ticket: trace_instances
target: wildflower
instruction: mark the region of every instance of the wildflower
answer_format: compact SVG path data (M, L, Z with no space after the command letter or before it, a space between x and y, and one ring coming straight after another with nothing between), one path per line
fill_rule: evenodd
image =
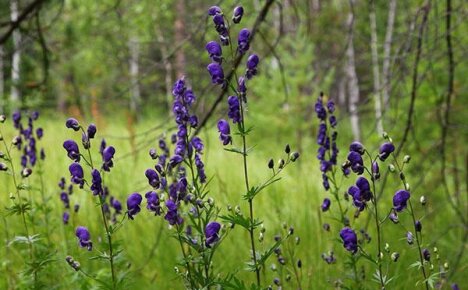
M242 120L242 118L240 110L240 104L239 99L235 96L229 96L228 101L229 108L228 115L229 118L232 119L233 123L240 123Z
M204 165L199 154L195 154L195 164L197 168L198 177L199 177L201 183L205 183L206 181L206 176L204 168Z
M387 142L387 143L382 144L379 149L379 158L381 161L385 161L389 156L395 150L395 146L391 143Z
M67 211L63 213L62 220L65 225L67 225L69 221L70 215Z
M220 45L215 41L211 41L207 43L205 47L209 55L209 56L213 62L220 64L222 63L222 49Z
M36 135L39 140L43 137L43 130L42 128L38 128L37 130L36 128Z
M75 162L69 166L69 170L72 177L70 181L76 184L80 185L80 188L83 188L84 184L84 181L83 176L84 178L83 170L80 164Z
M80 154L78 145L75 141L71 140L65 140L63 144L63 148L67 151L67 155L68 157L76 162L79 162L80 160Z
M205 228L205 235L206 239L205 243L206 247L211 248L219 239L219 231L221 228L221 224L220 224L217 222L209 222Z
M160 180L158 175L157 172L152 169L147 169L145 172L145 176L147 177L149 185L150 185L154 188L159 188L160 184Z
M359 142L355 141L350 144L349 150L355 152L360 153L358 154L363 155L365 151L365 149L363 145Z
M89 139L93 139L94 138L97 131L96 125L94 124L90 124L87 129L87 135Z
M19 129L21 125L20 123L21 119L21 112L19 111L15 111L12 115L12 117L14 125L15 128Z
M230 135L230 128L229 124L226 120L222 119L220 120L219 120L217 124L218 130L220 134L220 140L222 141L223 145L226 145L232 143L232 139Z
M122 209L122 206L119 200L118 200L112 196L110 199L110 203L111 207L113 207L116 213L116 214L120 214Z
M372 174L374 179L377 180L380 178L380 173L379 166L377 161L374 161L372 164Z
M74 131L78 131L80 129L80 125L78 121L76 119L72 118L68 118L66 121L66 127L69 128L73 129Z
M239 77L237 90L238 92L239 97L245 102L246 102L246 93L247 89L245 83L245 78L243 77Z
M430 254L429 250L425 248L422 252L424 260L428 261L429 263L430 259Z
M109 146L104 149L102 153L103 161L102 169L105 171L110 171L110 167L111 169L113 166L113 158L115 153L115 149L113 146Z
M197 136L192 139L191 143L194 149L199 153L201 153L203 150L204 146L202 140L198 137Z
M79 240L79 245L82 247L86 247L90 252L92 249L92 243L90 239L90 234L87 228L82 226L80 226L76 228L76 232L75 233L77 237Z
M325 198L323 201L322 205L321 206L322 211L324 212L328 211L329 207L330 209L331 202L329 198Z
M155 215L160 215L161 212L160 201L159 197L157 193L153 191L150 191L145 194L145 198L147 199L147 209L155 213Z
M393 211L389 214L389 218L393 223L397 224L399 221L397 213L394 211Z
M99 195L103 193L102 182L101 174L100 173L97 169L93 169L91 173L92 177L92 184L90 188L94 195Z
M221 7L215 6L211 6L213 7L210 7L208 11L208 15L213 16L218 14L222 14L222 12L220 8Z
M129 218L133 220L135 215L140 212L140 205L142 200L142 196L138 193L133 193L129 195L127 199L127 213Z
M408 199L410 198L410 194L408 191L404 190L400 190L396 192L393 198L393 205L394 209L398 212L400 212L406 208Z
M343 245L346 249L347 250L353 253L353 254L357 252L358 247L357 246L357 238L356 234L351 228L347 227L344 227L340 232L340 236L343 241Z
M232 21L236 24L240 23L241 20L244 13L244 10L242 6L238 6L234 8L234 12L233 14Z
M360 154L354 151L349 152L349 153L347 158L350 164L351 170L359 175L363 173L364 171L363 160Z
M412 245L414 241L413 239L414 239L413 235L412 233L408 231L406 235L406 238L409 245Z
M169 223L171 225L179 225L183 223L183 220L181 216L179 215L178 210L178 204L177 204L172 200L170 199L166 201L167 213L166 212L165 218Z
M259 57L255 54L253 54L248 57L247 62L246 66L247 66L246 74L247 79L250 79L258 73L257 68L259 61Z
M249 44L250 32L249 30L244 28L245 29L240 30L238 37L238 50L240 54L244 54L248 49L249 51L250 46Z
M458 285L456 283L452 283L454 284L451 284L451 289L454 290L459 290L460 289Z
M61 201L64 203L64 207L67 208L69 208L70 204L69 206L69 195L65 192L61 192L60 197Z
M212 63L207 66L207 69L210 75L211 75L213 85L214 84L223 84L224 82L224 73L222 67L217 63Z
M418 219L415 223L415 231L417 232L421 232L422 228L422 225L420 221Z

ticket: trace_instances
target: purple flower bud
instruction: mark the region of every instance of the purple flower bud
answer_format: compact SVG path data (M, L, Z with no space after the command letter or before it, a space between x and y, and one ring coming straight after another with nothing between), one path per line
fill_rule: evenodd
M205 47L209 55L209 56L213 62L220 64L222 63L222 49L220 45L215 41L211 41L207 43Z
M245 82L245 78L243 77L239 77L237 90L238 90L239 97L245 101L246 93L247 90Z
M160 215L161 211L160 202L159 197L157 193L153 191L150 191L145 194L145 198L147 199L147 209L155 213L155 215Z
M148 181L149 184L154 188L159 188L160 184L159 176L158 176L157 172L152 169L147 169L145 172L145 176L147 177Z
M330 99L327 103L327 107L328 111L330 114L334 112L335 110L335 105L333 101L331 100Z
M365 151L365 149L363 145L359 142L355 141L356 142L351 143L349 149L351 151L359 153L361 155L363 155Z
M415 223L415 231L417 232L421 232L422 228L422 225L420 221L418 219Z
M377 161L374 161L372 164L372 171L373 177L376 181L377 180L380 178L380 173L379 166Z
M116 214L120 214L122 209L122 206L119 200L118 200L112 196L110 199L110 203L111 205L114 209L116 213Z
M232 140L230 134L230 128L229 124L226 120L222 119L218 121L217 126L218 130L220 134L220 140L222 141L223 145L226 145L232 143Z
M399 221L398 216L396 212L392 211L389 215L389 219L395 224L397 224Z
M220 7L216 6L213 6L208 9L208 15L213 16L218 14L222 14L222 9L221 11Z
M203 150L204 146L201 139L197 136L192 139L191 143L194 149L199 153L201 153Z
M72 118L68 118L66 121L66 127L69 128L73 129L74 131L78 131L80 129L80 125L78 121L76 119Z
M395 150L395 146L391 143L387 142L387 143L382 144L379 149L379 158L381 161L385 161L389 156Z
M430 260L430 254L429 250L425 248L422 252L424 259L425 260L429 262Z
M73 160L77 162L81 161L80 160L80 154L78 145L75 141L71 140L67 140L63 142L63 147L67 152L68 157Z
M129 218L133 220L135 215L140 212L140 205L142 201L142 196L138 193L133 193L129 195L127 199L127 207L128 211L127 213Z
M80 207L79 204L75 204L74 207L74 212L77 213L78 212Z
M20 129L21 123L20 125L21 117L21 113L20 111L16 111L12 114L13 124L14 122L14 127L18 129L19 127Z
M183 157L179 155L175 155L171 157L169 161L169 165L172 169L173 168L177 165L181 163L183 161Z
M76 228L76 235L79 240L79 243L80 247L86 247L90 252L92 249L92 243L90 239L90 234L87 228L82 226L80 226Z
M110 171L110 167L111 169L113 167L113 163L112 159L113 159L115 153L115 149L113 146L109 146L104 149L102 153L103 160L103 164L102 167L104 171Z
M244 54L250 47L249 42L250 35L250 31L248 29L244 28L245 29L240 30L238 37L238 50L240 54Z
M257 74L257 68L259 61L259 57L255 54L251 54L247 60L247 65L246 63L247 68L246 73L246 78L249 79L250 79Z
M329 198L325 198L323 201L322 205L321 206L322 212L325 212L329 210L331 204L331 200Z
M232 120L234 124L236 123L240 123L242 120L242 118L240 110L240 104L239 99L235 96L229 96L228 99L228 103L229 107L228 116Z
M90 188L94 195L99 195L103 193L102 183L102 179L100 173L97 169L93 169L91 173L92 177L92 184Z
M69 195L65 192L61 192L60 197L61 201L64 203L64 207L67 208L69 208Z
M210 75L211 75L213 85L214 84L223 84L224 82L224 73L222 67L217 63L212 63L207 66L207 68Z
M82 188L84 184L84 181L83 176L84 178L83 170L80 164L75 162L69 166L69 170L72 177L71 180L74 183L80 185L80 188Z
M327 175L324 173L322 173L322 183L324 187L324 188L327 192L330 188L329 180Z
M233 22L237 24L240 23L241 20L244 13L244 10L242 6L239 6L235 7L232 19Z
M37 111L33 111L31 114L31 119L33 120L37 120L39 117L39 112Z
M394 209L398 212L400 212L406 208L408 199L410 198L410 194L408 191L404 190L398 190L395 194L393 198L393 205Z
M43 129L41 128L37 128L36 131L36 135L39 140L43 137Z
M220 224L217 222L209 222L205 228L205 233L206 241L205 243L206 247L211 248L219 239L219 232L221 228L221 224Z
M97 131L96 125L94 124L90 124L87 129L87 135L89 139L93 139L94 138Z
M363 173L364 171L363 160L360 154L354 151L349 152L349 153L347 158L350 163L352 171L358 174L359 175Z
M412 233L408 231L406 235L407 243L410 245L412 245L414 241L414 238Z
M183 223L183 220L181 216L179 215L178 210L178 204L177 204L172 200L170 199L166 201L167 213L166 212L165 219L170 223L168 224L173 225L177 224L179 225Z
M67 225L69 221L70 215L68 212L64 212L62 218L63 223L66 225Z
M357 246L357 238L356 234L351 228L347 227L344 227L340 232L340 236L343 241L343 245L345 249L353 253L353 254L357 252L358 247Z
M63 190L65 189L65 182L66 182L64 177L63 176L60 180L60 182L58 184L59 188Z
M460 290L459 286L455 283L454 282L451 286L452 290Z

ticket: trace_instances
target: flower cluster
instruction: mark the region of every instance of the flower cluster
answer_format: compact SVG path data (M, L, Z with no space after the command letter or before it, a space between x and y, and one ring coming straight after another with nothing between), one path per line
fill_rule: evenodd
M62 216L62 220L65 225L67 225L69 221L70 215L70 197L73 193L73 184L71 184L67 187L65 178L63 176L58 184L60 191L60 199L62 202L64 206L65 210ZM79 210L80 206L76 203L73 208L73 210L76 214Z

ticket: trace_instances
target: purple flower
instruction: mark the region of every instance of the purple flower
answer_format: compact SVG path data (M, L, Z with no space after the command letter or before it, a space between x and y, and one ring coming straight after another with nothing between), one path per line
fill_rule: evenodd
M80 226L76 228L76 233L75 231L76 236L79 240L79 245L82 247L86 247L90 252L92 249L92 243L90 239L90 234L87 228L82 226Z
M36 128L36 135L39 140L43 137L43 130L42 128L38 128L37 130Z
M451 284L451 286L452 290L460 290L459 286L455 283Z
M195 154L195 164L197 168L198 177L201 183L205 183L206 181L206 176L204 168L204 165L199 154Z
M58 184L59 188L63 190L65 189L65 182L66 182L64 177L63 176L60 180L60 182Z
M325 198L323 201L323 202L321 206L322 212L325 212L329 210L331 203L330 199L329 198Z
M209 222L205 228L205 236L206 240L205 243L206 247L211 248L219 239L219 232L221 228L221 224L217 222Z
M198 137L197 136L195 137L191 140L191 143L194 149L199 153L201 153L203 150L204 146L202 140Z
M113 163L112 158L113 158L115 153L115 149L113 146L109 146L104 149L102 153L103 160L103 164L102 167L104 171L110 171L110 167L111 169L113 167Z
M374 161L372 164L372 174L374 179L377 180L380 178L380 173L379 166L377 161Z
M211 41L207 43L205 47L209 55L209 56L213 62L220 64L222 63L222 49L220 45L215 41Z
M172 169L173 168L179 164L183 161L183 157L179 155L175 155L171 157L169 161L169 165Z
M66 127L69 128L73 129L74 131L78 131L80 129L80 125L78 121L76 119L72 118L68 118L66 121Z
M183 223L183 220L181 216L179 215L178 210L178 204L177 204L172 200L170 199L166 201L167 213L166 212L165 218L169 223L171 225L179 225Z
M355 141L350 144L349 150L355 152L360 153L358 154L363 155L365 151L365 149L363 145L359 142Z
M333 101L331 100L330 99L327 103L327 107L328 111L330 114L334 112L335 110L335 105Z
M351 170L359 175L363 173L364 171L363 160L360 154L354 151L349 152L349 153L347 158L351 167Z
M408 231L406 235L407 243L410 245L412 245L414 241L413 239L414 239L413 235L412 233Z
M397 224L399 221L398 216L396 212L392 211L389 215L389 219L395 224Z
M135 215L140 212L140 205L142 201L142 196L138 193L133 193L129 195L127 199L127 213L129 218L133 220Z
M223 145L226 145L232 143L232 139L230 135L230 128L229 124L226 120L222 119L218 121L217 126L218 130L220 134L220 140L222 141Z
M357 243L357 238L356 234L351 228L347 227L344 227L340 232L340 236L343 241L343 245L345 249L353 253L353 254L356 253L358 248Z
M228 116L231 120L232 118L233 123L240 123L242 120L242 118L240 110L240 104L239 99L235 96L229 96L228 99L228 103L229 107Z
M15 111L12 115L12 117L14 125L15 128L19 129L21 125L20 123L21 119L21 112L19 111Z
M154 188L158 189L160 185L160 181L159 176L155 170L151 169L147 169L145 172L145 176L147 177L149 185L150 185Z
M102 182L101 174L100 173L97 169L93 169L91 173L92 177L92 184L90 188L94 195L99 195L103 193Z
M250 47L249 42L250 35L250 31L249 30L244 28L245 29L240 30L238 37L238 50L240 54L244 54Z
M147 199L147 209L155 213L155 215L160 215L161 211L160 201L159 197L157 193L153 191L150 191L145 194L145 198Z
M80 160L80 154L78 145L75 141L71 140L67 140L63 142L63 147L67 152L68 157L73 160L77 162L81 161Z
M244 10L242 6L238 6L234 8L234 12L233 14L232 21L236 24L240 23L241 20L244 13Z
M387 142L387 143L382 144L379 149L379 158L381 161L385 161L389 156L395 150L395 146L391 143Z
M96 125L94 124L90 124L87 129L87 135L89 139L93 139L94 138L97 131Z
M394 209L398 212L400 212L406 208L408 199L410 198L410 194L408 191L404 190L400 190L396 192L393 198L393 205Z
M326 191L328 191L330 188L328 177L325 173L322 173L322 183Z
M80 185L80 188L83 188L84 182L83 176L84 178L83 170L80 164L75 162L69 166L69 170L72 177L70 181L76 184Z
M60 197L61 201L64 203L64 207L67 208L69 208L69 195L65 192L61 192Z
M245 78L243 77L239 77L237 90L240 98L245 101L247 88L246 89Z
M425 260L429 262L430 260L430 254L429 250L425 248L422 252L424 259Z
M323 105L322 96L322 94L317 100L315 104L315 111L317 115L317 118L323 121L327 120L326 119L327 114L325 109Z
M214 84L223 84L224 82L224 73L222 67L217 63L210 63L207 67L209 73L211 76L213 85Z
M255 54L251 54L247 60L247 64L246 65L247 67L246 74L245 74L247 79L250 79L258 73L257 68L259 61L259 57Z
M112 196L110 199L110 204L114 209L116 213L116 214L120 214L122 209L122 206L119 200L118 200Z
M415 223L415 231L417 232L421 232L422 228L422 224L418 219Z
M62 220L65 225L67 225L69 221L70 215L67 211L63 213Z
M208 10L208 15L213 16L218 14L222 14L222 9L221 11L220 7L216 6L211 6Z
M370 185L368 180L367 179L363 177L359 177L356 182L356 185L359 189L361 198L365 201L370 201L373 195L370 189Z

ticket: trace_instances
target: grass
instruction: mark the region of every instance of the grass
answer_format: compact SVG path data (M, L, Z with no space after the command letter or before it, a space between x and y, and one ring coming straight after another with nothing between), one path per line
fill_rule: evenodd
M308 132L303 141L300 160L285 170L281 181L268 188L255 201L255 215L263 220L266 231L263 243L257 243L261 251L273 244L274 235L283 231L282 224L293 226L301 241L297 249L298 256L302 261L303 285L305 289L320 289L333 288L336 281L340 280L346 283L350 273L343 268L348 256L338 239L339 225L336 207L332 202L331 212L321 213L319 209L322 200L329 195L322 188L314 138L315 133ZM68 178L69 161L62 146L63 141L70 138L80 141L79 135L64 127L65 117L49 115L39 120L44 129L45 135L39 145L45 148L47 157L45 164L45 190L48 200L51 247L38 248L37 252L52 252L52 262L39 274L40 280L47 289L93 289L95 285L68 267L64 259L67 254L73 256L87 272L104 278L109 274L107 261L88 260L105 246L105 237L98 206L91 193L77 189L70 199L72 208L76 202L81 206L78 214L72 216L68 225L64 226L61 221L63 206L59 198L60 190L57 185L61 176ZM181 289L182 285L174 269L181 257L177 243L163 218L151 215L144 207L133 221L126 221L124 226L114 237L123 252L116 261L119 273L128 273L124 289ZM145 169L153 167L155 162L148 156L149 147L157 147L157 136L163 132L157 130L141 135L135 141L124 137L130 134L124 119L115 116L110 119L101 118L98 124L98 134L92 148L94 160L98 160L98 142L102 137L117 150L114 170L104 178L112 195L116 197L125 205L126 197L133 192L145 193L149 189L144 174ZM213 197L218 207L225 213L227 205L238 206L247 214L248 205L241 197L244 191L241 157L223 150L214 127L204 131L201 136L205 143L205 165L208 177L213 177L209 196ZM461 228L443 234L447 227L447 221L453 221L453 215L442 202L443 198L441 192L424 192L430 203L424 208L415 201L417 215L425 215L423 222L424 245L438 245L442 265L449 256L452 260L460 245ZM400 225L384 224L383 241L390 244L390 252L397 251L402 255L397 263L390 262L390 274L396 279L389 285L389 289L407 289L414 286L420 275L419 270L408 267L418 259L416 250L406 244L405 234L411 223L409 214L400 214ZM270 158L279 159L283 154L284 145L289 142L294 150L294 132L270 136L269 130L261 131L268 122L260 120L249 144L258 144L248 160L253 185L265 180L269 173L267 163ZM246 231L234 227L220 248L214 260L214 266L221 275L237 271L240 279L254 281L254 273L244 272L244 262L249 260L249 241ZM3 247L2 253L3 261L0 277L0 289L8 289L8 277L16 279L18 289L26 286L29 275L21 272L28 260L24 253L27 245L14 243ZM40 239L46 240L42 214L38 214L37 208L43 204L37 186L39 177L34 174L29 180L33 187L31 194L33 199L34 233L41 233ZM1 224L0 237L7 244L15 236L24 234L19 216L6 216L7 226ZM95 251L89 252L78 247L74 230L79 224L90 228ZM5 207L10 204L9 193L13 190L11 180L3 172L0 176L0 189L1 215L6 215ZM380 213L388 212L393 194L399 187L396 175L380 201ZM273 255L268 262L262 280L265 285L273 283L273 278L281 274L270 270L270 264L278 264ZM344 124L339 137L341 152L338 160L344 160L346 144L350 139ZM350 207L350 215L354 229L364 226L369 211L364 211L356 222L351 218L355 208ZM147 119L137 124L133 131L142 132L156 125L157 121ZM332 249L338 261L333 265L327 265L319 255ZM370 281L372 277L372 264L362 259L358 264L365 269L365 280ZM373 239L366 248L368 253L376 253L374 229L371 225L369 232ZM468 285L459 273L455 278L463 290ZM12 137L13 131L2 129L7 141ZM331 223L331 231L327 232L321 227L324 222ZM429 177L418 189L428 189ZM433 253L434 272L438 271L438 263ZM343 190L354 181L353 177L346 181ZM375 288L378 284L369 281L370 289ZM417 190L414 197L417 202L421 193ZM466 257L461 264L466 271ZM293 289L289 284L284 284L284 289ZM408 175L410 181L416 179ZM390 254L385 255L387 261Z

